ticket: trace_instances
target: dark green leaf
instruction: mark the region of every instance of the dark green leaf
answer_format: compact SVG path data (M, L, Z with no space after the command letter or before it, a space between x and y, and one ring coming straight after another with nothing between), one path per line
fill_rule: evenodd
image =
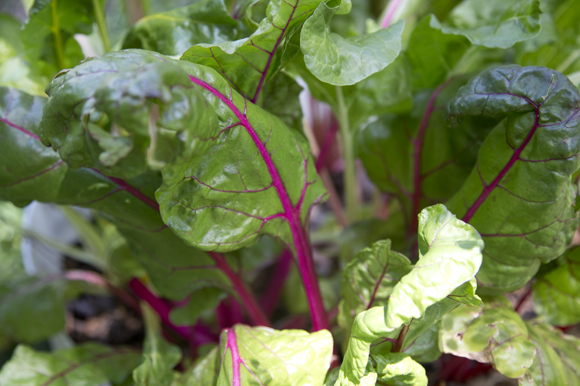
M480 232L485 242L484 261L478 276L480 288L493 293L510 291L521 287L536 273L541 262L549 262L562 254L569 243L578 221L574 210L575 196L570 177L579 168L580 115L577 110L580 100L577 89L567 78L553 70L537 67L506 66L484 71L460 90L457 97L450 104L451 117L474 116L506 117L487 137L479 152L477 164L461 190L448 203L449 209Z
M186 305L182 307L177 307L173 308L170 315L171 321L177 325L194 325L197 321L204 313L213 311L218 305L225 295L222 291L216 288L204 288L192 293L189 298Z

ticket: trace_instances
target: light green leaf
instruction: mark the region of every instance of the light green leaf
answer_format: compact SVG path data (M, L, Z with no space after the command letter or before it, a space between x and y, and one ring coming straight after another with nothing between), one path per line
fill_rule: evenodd
M294 44L289 44L291 38L301 27L303 23L322 0L273 0L268 6L266 18L260 22L257 30L249 37L233 41L227 41L217 44L199 44L192 47L183 54L182 59L210 67L222 74L235 89L243 96L255 104L258 100L264 84L276 74L284 62L293 57L299 50Z
M570 242L577 223L577 216L574 210L575 194L570 177L579 168L580 136L580 116L577 109L580 99L577 88L564 76L549 68L506 66L484 71L460 90L457 96L450 104L450 115L455 118L466 116L505 118L488 136L480 149L477 163L463 187L447 204L449 209L478 230L485 241L484 261L478 275L479 289L492 293L507 292L522 287L536 273L541 262L549 262L562 254Z
M427 378L424 367L413 360L408 354L402 353L389 353L384 355L371 355L367 368L369 372L375 372L377 375L377 381L387 385L400 386L427 386Z
M10 361L5 364L0 372L0 385L45 386L68 385L99 386L108 381L116 383L121 383L125 381L139 361L139 353L135 350L128 348L112 348L94 343L87 343L72 348L59 350L53 353L38 352L27 346L21 345L17 347Z
M479 269L482 259L481 252L484 246L480 236L474 228L458 219L446 209L444 205L439 204L423 210L419 215L419 259L409 274L405 275L394 288L389 300L389 306L386 313L386 325L388 330L393 330L415 318L419 318L430 305L442 300L464 283L472 279Z
M167 55L181 55L193 45L202 43L215 44L227 41L240 39L249 33L242 22L233 18L228 11L223 0L203 0L187 6L148 16L138 21L128 33L123 43L123 48L140 48L154 51Z
M184 372L180 379L181 383L185 386L215 386L219 375L221 359L218 346L213 345L202 346L203 349L211 349L205 355L201 355L194 363L191 369Z
M538 278L533 287L534 308L537 313L542 316L544 321L557 326L567 326L576 324L580 322L580 248L576 247L566 252L560 264L557 268Z
M146 304L142 303L142 308L146 330L146 334L144 350L142 362L133 372L133 378L137 386L171 386L173 380L176 375L173 370L174 366L178 364L181 359L182 355L180 348L167 342L161 335L161 324L159 318L153 309Z
M558 386L563 385L572 386L576 386L580 385L580 339L573 336L564 334L547 323L543 323L535 321L527 322L531 340L536 346L537 353L533 363L528 372L521 383L522 386Z
M523 376L532 364L535 354L535 348L528 335L527 327L520 317L513 309L509 301L504 296L496 299L485 300L485 305L477 308L462 306L443 316L439 336L439 344L441 351L447 353L491 364L501 373L511 378L518 378Z
M372 34L357 36L346 39L339 35L327 31L330 20L339 9L339 7L329 8L325 3L321 3L311 17L305 22L302 30L300 43L306 66L318 79L329 84L341 86L352 85L383 69L397 58L401 49L401 37L404 27L404 22L399 22L385 29L380 30Z
M431 19L431 27L441 30L445 34L459 35L464 36L473 44L493 48L508 48L521 41L534 37L539 33L541 28L540 21L541 10L539 0L491 0L487 1L473 0L465 0L454 8L448 16L446 23L442 24L435 19Z
M250 327L242 325L237 325L221 333L221 345L222 361L217 386L236 385L244 386L266 384L272 386L279 386L322 385L329 367L332 353L332 338L330 332L323 330L312 333L300 330L286 330L278 331L264 327Z

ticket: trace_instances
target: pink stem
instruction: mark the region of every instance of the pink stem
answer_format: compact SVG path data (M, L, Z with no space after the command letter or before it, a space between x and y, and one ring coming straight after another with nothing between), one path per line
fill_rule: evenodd
M271 277L267 288L261 300L261 308L264 310L265 314L271 316L277 305L285 283L288 276L292 261L292 254L289 250L285 250L281 255L277 262L275 270Z
M215 262L217 267L226 275L232 284L236 294L241 300L255 325L270 326L269 321L253 296L246 287L241 279L233 270L227 262L223 255L213 252L207 252Z
M205 89L224 103L236 116L254 142L267 168L272 179L272 184L276 189L281 203L284 210L284 215L290 226L294 241L295 252L298 258L299 268L304 284L312 316L314 329L317 330L330 328L320 291L315 270L309 242L300 218L301 200L295 207L292 203L281 178L276 168L269 152L248 120L247 116L238 109L233 102L211 85L195 77L190 76L191 81Z
M324 141L321 147L320 152L315 164L317 172L319 172L325 164L326 159L330 150L334 144L334 140L338 131L339 127L338 123L333 119L332 125L326 136Z
M398 7L402 1L403 0L391 0L389 3L385 12L385 16L381 22L381 28L386 28L389 26L392 19Z
M227 330L227 348L229 348L232 359L232 386L241 386L240 367L243 363L243 361L239 353L234 328L230 328L232 329Z

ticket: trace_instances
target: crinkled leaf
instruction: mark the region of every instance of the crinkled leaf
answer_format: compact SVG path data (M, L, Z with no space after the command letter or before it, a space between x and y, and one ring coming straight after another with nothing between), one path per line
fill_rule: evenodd
M373 372L377 374L377 381L387 385L400 386L427 386L427 378L424 367L413 360L408 354L402 353L389 353L384 355L371 355L367 368L368 373Z
M485 300L485 305L477 308L471 307L460 307L449 313L442 318L439 336L439 343L441 351L485 363L490 363L501 373L511 378L518 378L523 376L532 364L535 354L535 348L528 335L528 330L525 324L506 298L502 297L497 299Z
M250 327L242 325L237 325L232 328L224 331L221 337L221 349L222 361L217 386L236 385L244 386L266 384L273 386L283 386L322 385L329 367L332 353L332 338L330 332L326 330L310 333L300 330L285 330L279 331L264 327Z
M295 129L299 132L302 132L302 121L303 117L299 97L302 87L290 76L284 72L280 72L270 81L266 83L260 96L261 101L260 106L280 119L289 127Z
M580 248L577 247L566 252L560 264L557 268L538 278L533 287L534 310L543 317L546 322L558 326L567 326L576 324L580 322Z
M248 32L242 23L231 16L226 7L223 0L204 0L188 6L148 16L140 20L132 27L124 41L123 48L140 48L155 51L167 55L181 55L193 45L202 43L217 44L227 41L240 39Z
M211 67L223 75L235 89L247 99L255 103L258 99L264 85L279 69L284 59L294 56L298 48L288 44L291 37L301 26L322 0L274 0L268 5L267 16L259 25L257 30L247 38L215 44L199 44L192 47L183 54L182 59Z
M52 353L38 352L25 345L18 346L10 361L6 363L0 372L0 385L48 386L65 385L100 386L106 382L111 381L117 384L122 383L130 376L131 372L138 363L140 356L136 350L125 348L112 348L94 343L87 343L75 347L56 351Z
M459 35L464 36L473 44L493 48L508 48L519 42L536 36L541 30L540 19L541 10L539 0L491 0L487 1L473 0L464 0L461 4L454 8L447 18L447 22L442 24L433 18L430 25L434 28L439 29L445 34Z
M146 152L150 142L149 122L153 103L158 104L160 117L157 125L166 129L178 131L204 124L210 124L213 114L206 108L204 100L194 88L185 70L187 63L173 60L150 51L128 50L110 53L98 58L90 58L75 68L60 73L46 90L50 98L46 104L41 124L43 142L58 151L60 156L70 168L89 167L95 168L108 175L120 178L132 178L144 172L147 166Z
M572 386L576 386L580 385L580 339L573 336L564 334L547 323L542 323L535 321L527 323L531 340L536 346L537 353L533 363L528 372L520 384L523 386L558 386L563 385Z
M457 307L466 298L468 303L473 304L477 302L474 292L475 283L473 279L481 262L481 250L484 244L474 228L455 218L442 204L424 209L420 214L419 233L419 251L420 257L413 269L396 284L385 307L376 306L358 314L352 326L351 335L336 386L349 386L365 379L371 382L372 376L365 373L365 369L372 342L386 338L395 339L404 324L412 324L403 343L403 347L412 345L420 335L428 330L446 313Z
M44 98L30 96L19 91L0 88L0 134L4 140L0 142L0 199L11 201L18 205L23 206L34 200L96 209L108 220L114 223L122 234L128 240L133 252L149 274L154 285L163 295L172 299L181 300L193 291L210 286L228 289L228 279L218 270L214 260L200 251L185 245L163 222L159 214L157 204L150 198L161 183L160 176L155 173L147 173L133 180L125 181L106 177L93 170L87 169L70 170L52 149L43 146L38 138L38 129Z
M154 310L144 304L142 308L146 330L146 335L142 362L133 372L133 378L137 386L171 386L175 376L173 368L181 360L182 354L179 347L169 343L161 336L161 326L160 321Z
M391 250L391 240L377 241L370 248L366 248L358 252L354 258L343 270L343 280L341 288L341 301L339 307L339 323L343 329L349 330L357 314L374 306L386 304L395 286L403 276L409 273L412 268L411 262L403 255Z
M478 276L480 288L493 293L510 291L521 287L536 273L541 262L549 262L562 254L569 243L578 221L574 210L575 194L570 177L579 167L580 115L578 111L580 100L576 87L564 76L549 68L506 66L484 71L460 90L457 96L450 104L450 115L455 118L467 115L479 116L506 117L488 136L480 149L477 163L463 187L448 203L449 209L478 230L485 241L484 261Z
M344 38L337 34L328 31L328 25L335 13L339 10L340 6L330 8L325 3L321 3L313 14L304 24L301 34L300 44L306 66L317 78L326 83L339 86L352 85L383 69L397 58L401 49L401 37L404 27L404 22L399 22L389 27L370 34Z
M163 184L156 194L164 221L189 244L205 250L230 251L255 243L261 234L268 234L292 245L301 243L303 228L306 224L311 207L322 200L325 194L322 182L317 176L314 163L310 156L307 141L299 134L289 129L277 118L239 96L214 70L191 65L191 79L203 92L208 104L215 110L217 125L205 124L196 128L197 143L193 156L183 157L163 169Z
M430 15L425 18L416 26L411 35L405 54L411 66L412 70L413 86L417 88L428 88L435 87L444 82L450 72L459 61L470 46L469 40L463 36L457 35L446 34L438 29L439 23L435 15Z

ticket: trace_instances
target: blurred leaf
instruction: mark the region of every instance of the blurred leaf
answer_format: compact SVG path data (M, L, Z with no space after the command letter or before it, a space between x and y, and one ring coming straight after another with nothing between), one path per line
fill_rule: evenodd
M218 347L214 347L206 354L199 357L194 363L191 369L184 372L180 378L180 382L185 386L215 386L219 375L221 358ZM209 349L213 346L208 345Z
M214 288L204 288L192 293L184 306L180 307L176 307L172 309L170 316L171 321L175 324L180 326L187 325L194 325L203 313L212 312L225 297L225 294L221 290Z

